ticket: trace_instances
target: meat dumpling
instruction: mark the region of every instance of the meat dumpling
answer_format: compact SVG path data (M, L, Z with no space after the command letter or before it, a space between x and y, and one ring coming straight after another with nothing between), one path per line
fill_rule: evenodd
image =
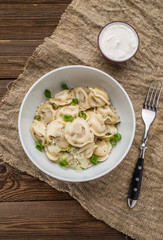
M105 124L106 128L106 134L103 136L101 137L104 139L108 139L112 137L112 136L118 132L118 131L115 125L109 124Z
M67 105L71 103L73 98L74 98L74 92L69 90L64 90L60 92L55 94L53 99L52 97L49 101L58 107L58 106L62 106Z
M67 123L66 127L65 128L65 137L66 139L72 146L81 147L94 140L94 135L90 130L87 122L83 119L78 117L73 122Z
M106 104L110 105L108 94L102 89L98 88L89 88L90 94L89 92L88 98L88 102L90 106L94 108L94 107L98 107L103 106Z
M78 88L74 88L74 91L73 89L75 96L78 100L79 109L81 110L85 110L91 107L89 106L88 101L88 96L85 90L83 89L85 88L79 87Z
M52 120L53 122L55 111L53 108L52 104L48 101L46 101L41 104L40 105L37 109L36 111L36 115L39 115L41 117L41 121L42 121L46 124L50 123Z
M90 158L93 154L94 151L96 147L95 142L90 142L92 143L89 143L79 149L76 153L77 154L81 155L82 157L82 155L86 158Z
M50 159L52 161L57 161L61 154L60 151L55 151L55 146L49 145L46 147L45 148L45 152L49 160Z
M46 126L44 122L36 120L34 120L30 128L30 131L34 140L37 141L39 141L42 145L43 146L47 145L46 144Z
M97 113L101 115L102 119L108 123L112 124L116 124L116 123L120 122L120 119L115 110L112 106L107 105L105 105L101 107L98 107L96 110Z
M101 140L98 139L95 144L97 145L96 150L95 148L94 154L98 157L98 161L101 162L105 160L106 160L106 159L112 148L112 146L110 142L109 141Z
M106 129L105 124L101 117L101 115L96 113L96 112L91 111L87 111L88 117L89 115L88 122L89 127L91 130L95 135L101 137L99 136L104 136L106 132Z
M66 123L62 121L56 120L54 120L54 121L47 125L47 134L46 132L48 142L50 143L54 143L63 150L67 149L69 145L69 144L66 139L64 135L64 134Z
M65 106L60 108L56 110L55 115L55 119L59 120L63 120L63 117L61 116L66 115L70 115L74 117L75 118L79 117L78 116L79 110L78 106L74 106L70 105L69 106Z

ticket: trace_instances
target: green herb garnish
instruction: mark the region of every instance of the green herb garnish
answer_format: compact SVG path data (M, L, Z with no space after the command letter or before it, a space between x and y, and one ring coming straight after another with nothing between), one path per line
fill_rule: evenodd
M81 111L82 112L79 112L78 116L84 119L88 118L87 117L87 114L85 112Z
M62 160L64 161L59 162L59 166L64 167L68 165L68 162L66 160Z
M96 165L97 165L98 159L98 158L96 155L92 155L90 159L93 164Z
M35 115L34 119L39 121L40 119L41 121L41 116L39 115Z
M44 95L48 98L51 98L51 91L47 89L44 91Z
M111 142L112 146L116 146L117 144L117 142L115 138L113 137L110 138L110 144Z
M78 99L77 98L73 98L72 103L72 105L74 105L78 104Z
M70 153L72 149L72 147L69 147L67 150L68 153Z
M114 137L115 140L116 138L116 141L120 141L122 137L121 134L117 133L118 134L114 134L113 138Z
M68 86L66 86L68 85L64 83L60 85L62 86L61 87L65 90L69 90Z
M34 142L36 143L36 147L41 153L43 150L43 148L42 144L38 141Z
M75 118L71 115L64 115L62 116L65 121L68 122L72 122L74 119Z
M117 141L120 141L122 137L121 134L117 133L118 134L114 134L110 139L110 144L111 142L112 146L116 146L117 145Z
M66 150L68 151L66 152L71 153L71 149L72 151L71 147Z

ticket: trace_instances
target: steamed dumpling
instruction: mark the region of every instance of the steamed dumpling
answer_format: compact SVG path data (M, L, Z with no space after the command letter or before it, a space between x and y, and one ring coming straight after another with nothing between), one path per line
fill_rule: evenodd
M71 103L73 98L74 98L74 94L73 91L68 90L64 90L60 92L55 94L53 99L52 97L50 100L50 102L55 104L57 106L62 106L67 105Z
M74 158L69 158L68 162L70 167L71 168L75 170L80 170L78 171L82 170L82 169L78 160Z
M53 122L55 110L54 110L52 105L49 101L45 101L47 102L44 102L37 108L36 115L40 115L41 119L41 121L42 121L46 124L50 123L52 120Z
M66 139L64 134L65 128L66 123L62 121L56 120L54 120L54 121L47 125L47 140L51 143L53 142L54 143L59 147L62 149L67 149L69 145L69 144Z
M112 148L112 146L110 142L109 141L101 140L97 140L96 143L97 146L94 152L95 155L98 156L98 161L101 162L99 161L104 161L108 156L108 155L110 152Z
M105 127L106 125L106 132L105 136L102 136L103 140L105 137L105 139L109 139L110 138L115 134L118 132L116 127L115 126L115 125L106 124Z
M75 96L78 100L79 109L81 110L85 110L89 108L90 107L88 103L88 96L85 90L83 89L85 88L79 87L74 89Z
M66 115L71 115L75 118L79 117L78 116L79 110L78 106L74 106L71 105L67 106L66 106L59 108L58 109L55 113L55 119L59 120L63 120L63 117L61 116Z
M105 124L101 117L102 116L96 113L97 112L88 111L87 113L89 117L88 119L88 123L89 127L96 136L104 136L106 132L106 129Z
M31 131L32 137L33 137L35 141L39 141L44 147L46 144L46 126L44 122L40 121L34 120L30 128L30 133Z
M99 96L107 100L108 101L109 101L109 97L108 94L104 89L95 87L96 88L90 88L88 89L93 89L96 96Z
M95 142L90 142L92 143L89 143L79 149L76 154L82 155L86 158L90 158L93 154L94 151L96 147Z
M100 107L99 106L96 110L97 113L101 115L102 119L108 123L116 124L117 123L121 120L120 119L116 112L115 113L115 109L111 106L107 105L103 105L105 106Z
M67 123L66 127L65 128L65 137L66 139L72 146L81 147L94 140L94 136L93 133L91 133L87 122L84 119L80 118L76 118L73 122Z
M109 106L110 102L109 104L109 99L108 95L103 89L97 88L89 88L90 92L88 96L88 102L91 107L96 107L105 106L103 105L108 104Z
M82 169L86 169L92 166L93 165L91 161L89 161L91 160L84 157L79 157L78 160Z
M48 158L52 161L57 161L60 155L61 155L60 151L56 151L56 146L48 145L49 146L45 147L45 152Z

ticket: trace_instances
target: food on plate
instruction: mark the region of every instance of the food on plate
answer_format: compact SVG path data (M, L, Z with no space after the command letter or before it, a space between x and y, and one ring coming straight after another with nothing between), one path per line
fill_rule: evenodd
M121 139L121 135L117 132L117 125L120 121L120 118L111 104L108 94L104 89L96 87L86 87L88 88L79 87L72 89L68 88L67 84L62 84L63 91L58 92L52 97L51 91L47 89L44 91L44 95L49 99L39 105L36 111L33 122L30 128L31 133L36 145L36 149L42 152L44 150L48 159L59 164L60 167L78 170L86 169L101 162L106 160L112 149Z

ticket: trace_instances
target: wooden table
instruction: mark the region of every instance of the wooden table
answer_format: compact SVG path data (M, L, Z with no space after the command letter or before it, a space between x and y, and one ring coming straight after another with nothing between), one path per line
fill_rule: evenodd
M130 238L111 228L102 222L95 219L80 206L80 204L66 193L59 192L46 184L24 173L19 172L6 164L0 162L0 239L5 240L9 239L13 240L34 239L75 239L93 239L121 240ZM16 79L23 70L25 63L27 59L38 45L42 43L43 39L51 34L58 23L61 15L72 0L0 0L0 98L6 93L6 86L12 81Z

